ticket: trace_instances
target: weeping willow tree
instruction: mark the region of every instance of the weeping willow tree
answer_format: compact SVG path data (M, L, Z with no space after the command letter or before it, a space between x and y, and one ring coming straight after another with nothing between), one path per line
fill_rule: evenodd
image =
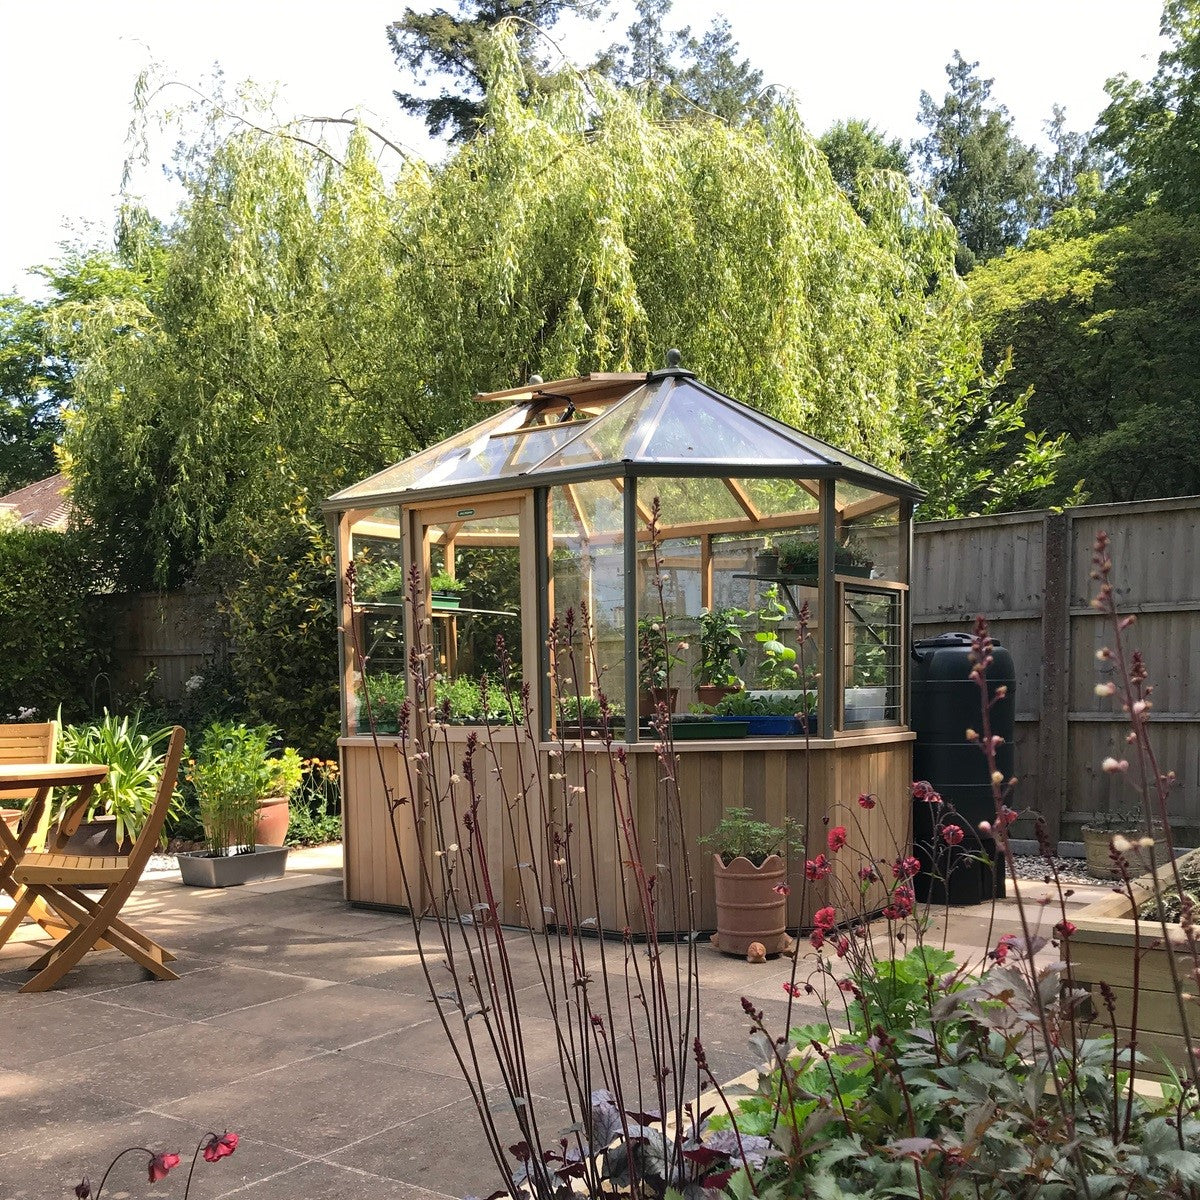
M533 104L519 99L520 74L511 40L499 37L492 69L487 130L439 166L396 159L388 146L361 126L339 143L328 129L272 126L259 112L234 117L228 104L207 105L207 130L181 162L186 199L165 231L130 223L121 247L128 262L152 261L154 276L130 298L65 306L59 323L79 368L65 449L76 498L129 584L175 584L209 555L241 548L301 494L314 503L348 478L364 475L473 420L473 392L589 370L652 369L672 344L704 379L738 397L888 467L903 466L904 430L950 374L978 373L963 290L953 271L953 230L892 177L879 177L855 212L793 110L781 105L762 126L731 127L718 119L664 121L647 98L574 74Z

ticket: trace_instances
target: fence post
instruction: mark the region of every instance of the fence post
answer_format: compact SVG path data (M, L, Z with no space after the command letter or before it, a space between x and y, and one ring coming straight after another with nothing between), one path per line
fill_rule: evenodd
M1070 535L1069 516L1065 513L1047 513L1044 519L1044 537L1042 647L1039 744L1041 786L1039 800L1051 847L1057 852L1066 798L1066 789L1070 646Z

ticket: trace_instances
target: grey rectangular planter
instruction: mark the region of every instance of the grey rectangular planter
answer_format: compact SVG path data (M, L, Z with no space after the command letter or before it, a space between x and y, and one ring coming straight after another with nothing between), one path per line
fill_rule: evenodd
M183 883L187 885L215 888L235 886L247 883L282 878L285 871L288 847L256 845L254 853L232 854L221 857L211 857L203 852L181 852L178 856L178 863Z

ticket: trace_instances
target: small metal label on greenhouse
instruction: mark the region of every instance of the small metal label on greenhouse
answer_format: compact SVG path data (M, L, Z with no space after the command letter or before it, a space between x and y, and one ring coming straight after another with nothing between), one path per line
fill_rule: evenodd
M476 511L474 508L465 508L457 511L457 516L460 518L466 518L474 515Z

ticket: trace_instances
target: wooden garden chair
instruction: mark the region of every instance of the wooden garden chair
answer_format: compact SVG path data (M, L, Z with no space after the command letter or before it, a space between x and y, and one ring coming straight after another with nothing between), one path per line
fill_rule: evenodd
M55 762L58 725L52 721L43 723L0 723L0 765ZM39 790L29 787L0 787L0 819L14 819L13 811L19 811L37 796ZM36 829L21 828L19 836L20 844L26 849L39 850L44 846L51 806L47 795ZM0 892L0 913L9 911L17 887L9 881L10 871L0 865Z
M91 950L104 942L119 950L160 979L178 979L177 974L166 965L176 957L120 919L121 909L137 883L160 837L170 804L184 747L185 729L174 727L151 815L127 856L76 855L60 851L26 853L13 870L14 881L23 887L11 913L0 927L0 945L4 944L36 901L42 901L72 926L64 938L27 968L39 973L19 990L34 993L51 988ZM103 889L99 899L86 895L84 889ZM69 828L72 814L68 811L61 824Z

